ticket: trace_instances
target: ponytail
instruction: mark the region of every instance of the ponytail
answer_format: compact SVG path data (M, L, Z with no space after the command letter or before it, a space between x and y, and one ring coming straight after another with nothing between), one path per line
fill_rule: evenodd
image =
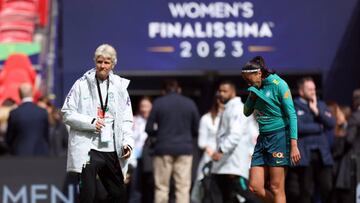
M269 75L275 73L275 72L267 68L265 62L264 58L261 56L257 56L255 57L245 64L246 65L242 68L242 72L256 72L260 70L262 73L264 78L265 78Z

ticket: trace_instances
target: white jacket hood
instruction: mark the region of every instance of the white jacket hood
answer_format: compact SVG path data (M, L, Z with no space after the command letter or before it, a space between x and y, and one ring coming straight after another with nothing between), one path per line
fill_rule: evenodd
M98 136L95 132L95 123L92 123L92 119L97 118L97 92L95 76L96 72L95 67L85 73L82 77L77 80L69 92L65 100L62 110L65 124L69 125L70 129L68 147L68 156L67 171L81 172L83 165L88 161L88 154L91 149L91 141L93 136ZM125 145L129 145L132 149L134 146L134 142L132 130L133 122L133 117L131 103L127 90L130 81L121 77L116 75L111 71L109 75L109 107L114 115L114 139L115 147L118 157L122 157L122 147ZM120 158L120 163L124 176L126 175L127 167L127 160Z

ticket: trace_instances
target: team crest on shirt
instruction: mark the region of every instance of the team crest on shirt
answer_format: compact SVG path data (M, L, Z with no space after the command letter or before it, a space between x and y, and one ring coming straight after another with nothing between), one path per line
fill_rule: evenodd
M268 91L265 93L266 97L270 97L271 93L272 92Z
M277 85L280 83L278 80L274 79L272 82Z

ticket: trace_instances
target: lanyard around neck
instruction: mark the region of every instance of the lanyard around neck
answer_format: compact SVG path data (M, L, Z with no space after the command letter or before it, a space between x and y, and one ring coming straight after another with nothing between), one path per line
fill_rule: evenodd
M107 92L105 101L105 105L104 105L102 96L99 82L97 78L96 77L97 87L97 88L99 96L101 106L103 119L105 116L105 112L107 108L108 102L108 95L109 83L109 79L107 79Z

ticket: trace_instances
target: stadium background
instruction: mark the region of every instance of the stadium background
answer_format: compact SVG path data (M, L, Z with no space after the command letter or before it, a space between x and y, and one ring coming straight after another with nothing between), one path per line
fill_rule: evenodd
M198 0L194 1L174 0L79 0L73 1L57 0L0 0L0 102L8 96L16 95L19 82L30 80L38 90L38 95L51 95L57 106L61 106L66 95L74 81L90 68L94 66L92 58L95 48L102 43L108 43L114 45L118 52L118 62L115 73L132 80L129 90L134 104L142 95L159 96L162 80L169 77L177 78L182 85L184 94L194 98L202 114L207 110L218 82L228 78L238 84L238 95L245 96L246 85L240 76L240 68L247 60L257 55L263 55L269 67L285 78L296 95L296 80L302 76L313 76L317 83L320 97L350 106L352 90L360 87L360 56L360 2L356 0L339 1L335 0L301 1L293 1L279 0L275 2L258 0L238 1L225 0L219 1ZM13 194L20 194L18 198L25 197L20 183L7 174L24 174L23 165L28 166L29 174L43 174L46 168L37 164L25 165L34 161L32 159L20 160L16 163L2 158L1 162L10 167L1 167L1 189L0 194L4 195L7 185L15 188L10 189ZM28 184L42 184L24 188L28 196L46 202L40 194L45 194L50 198L52 193L57 193L49 187L54 183L61 189L61 180L52 180L51 175L45 180L34 180L30 178ZM13 53L24 53L30 61L14 59L15 63L6 62ZM18 74L19 65L24 65L32 71L30 79L26 75ZM208 10L227 7L229 12L221 10ZM51 161L43 160L42 162L54 166Z

